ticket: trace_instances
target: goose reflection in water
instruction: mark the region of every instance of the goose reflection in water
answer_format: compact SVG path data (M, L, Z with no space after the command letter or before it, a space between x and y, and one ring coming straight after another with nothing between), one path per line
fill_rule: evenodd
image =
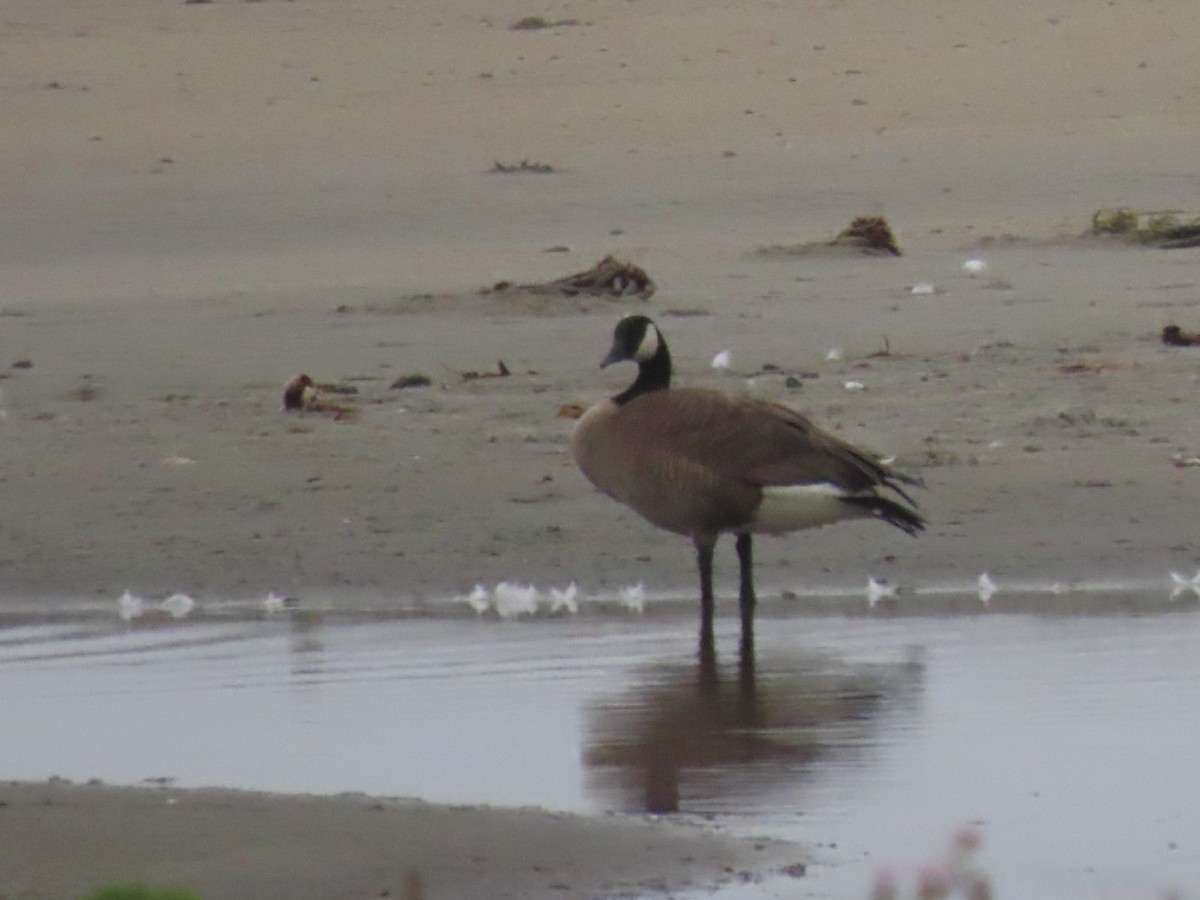
M795 788L812 779L821 764L863 764L885 716L912 715L924 691L924 668L916 651L908 659L892 663L848 663L817 654L780 658L756 672L743 664L732 672L691 664L660 664L644 668L633 687L618 695L597 700L588 709L584 755L588 792L610 808L658 813L683 812L741 812L755 809L755 797Z

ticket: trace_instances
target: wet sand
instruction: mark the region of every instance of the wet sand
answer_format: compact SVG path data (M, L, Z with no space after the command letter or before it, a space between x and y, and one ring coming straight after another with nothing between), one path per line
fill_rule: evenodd
M53 784L0 784L5 839L0 854L6 896L78 898L99 885L134 882L155 885L187 885L205 897L256 900L314 897L329 898L540 897L633 895L727 881L797 862L796 854L771 841L752 843L662 821L590 818L537 811L449 807L359 796L320 797L229 791L120 788Z
M104 6L70 2L4 5L0 154L0 433L4 522L0 532L0 604L112 600L126 588L155 599L180 589L210 603L278 593L355 606L421 603L505 579L599 591L637 582L680 594L694 589L690 548L593 494L571 465L561 403L586 403L622 387L629 371L595 369L616 317L632 308L658 317L673 347L679 380L777 396L925 479L929 532L918 541L867 524L761 544L758 569L765 594L884 577L901 584L976 577L1150 578L1200 565L1191 501L1200 469L1173 467L1171 457L1200 455L1195 351L1158 346L1163 324L1200 329L1198 251L1155 251L1079 239L1097 207L1178 208L1193 196L1196 117L1186 81L1200 25L1185 9L1069 2L1051 13L1035 2L804 10L759 3L698 10L691 4L565 3L546 18L574 22L532 32L508 26L538 11L516 3L232 2L191 5L129 0ZM527 303L474 295L483 284L551 278L587 267L609 252L636 260L660 285L652 301ZM888 216L904 257L762 257L758 247L827 238L860 214ZM357 421L280 414L281 385L296 373L359 387ZM551 164L555 174L489 174L495 162ZM389 391L393 379L426 373L431 387ZM503 359L511 377L465 380L460 373L491 371ZM733 553L722 547L719 577L728 591ZM731 372L709 369L713 354L731 350ZM109 812L146 799L116 791ZM972 278L960 264L978 256L988 267Z

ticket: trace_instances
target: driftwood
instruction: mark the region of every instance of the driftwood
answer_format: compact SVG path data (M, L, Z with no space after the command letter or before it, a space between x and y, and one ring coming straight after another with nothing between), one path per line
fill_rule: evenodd
M547 282L523 284L502 281L480 291L484 294L514 292L543 295L578 296L606 296L614 298L635 297L647 300L656 292L656 285L644 270L634 264L620 261L611 256L607 256L590 269Z
M1091 235L1113 235L1138 243L1147 244L1164 249L1180 249L1200 246L1200 215L1190 215L1175 211L1160 211L1138 212L1129 208L1102 208L1093 214Z

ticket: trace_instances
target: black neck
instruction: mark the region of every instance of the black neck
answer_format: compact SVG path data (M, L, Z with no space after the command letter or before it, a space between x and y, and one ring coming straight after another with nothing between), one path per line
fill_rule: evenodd
M659 347L654 356L648 360L639 362L638 374L631 386L621 393L612 398L619 407L643 394L669 388L672 374L672 364L670 354L666 344L660 337Z

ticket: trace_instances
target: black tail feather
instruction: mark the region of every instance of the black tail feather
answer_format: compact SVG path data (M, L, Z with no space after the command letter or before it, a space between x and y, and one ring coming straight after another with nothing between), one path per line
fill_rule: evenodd
M841 498L843 502L861 507L908 534L915 536L925 528L925 520L917 511L889 498L873 494L850 495ZM897 489L898 493L911 503L912 502L905 493Z
M917 506L916 502L905 489L901 487L899 483L923 489L926 487L924 480L918 476L913 476L889 470L883 481L885 486L895 492L913 507Z

